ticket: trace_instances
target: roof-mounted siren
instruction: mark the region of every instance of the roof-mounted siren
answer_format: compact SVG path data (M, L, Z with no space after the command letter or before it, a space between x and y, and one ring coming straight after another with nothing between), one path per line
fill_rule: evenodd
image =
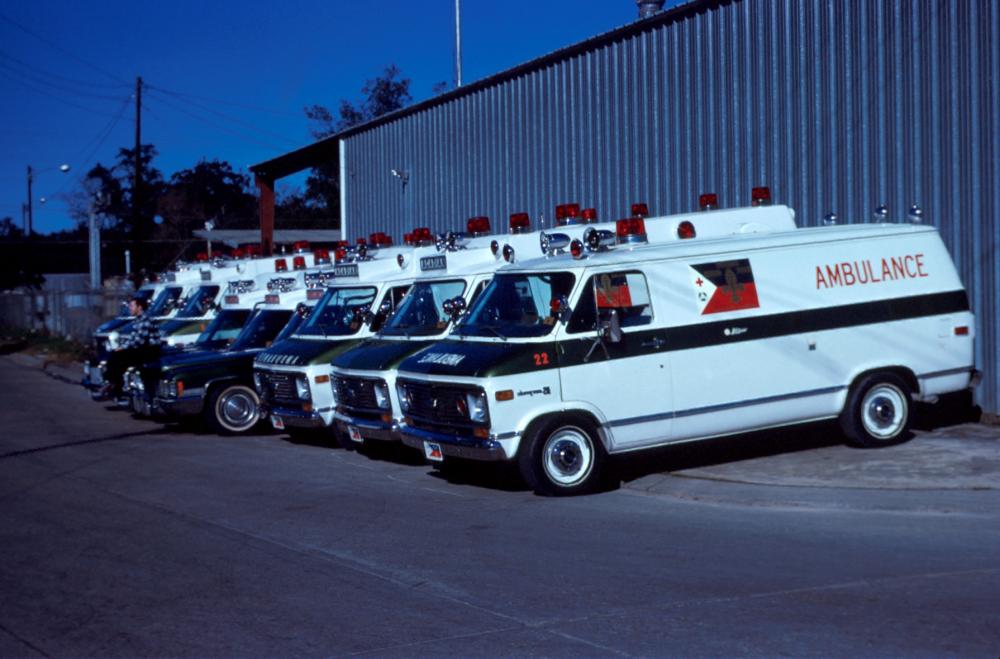
M309 241L304 240L294 242L293 247L293 253L300 254L306 252L310 250L310 246Z
M539 238L542 254L546 256L552 256L561 252L569 246L571 240L568 235L561 233L549 233L541 232Z
M530 218L528 213L523 212L519 213L510 214L509 221L509 230L511 234L518 234L530 232Z
M923 214L922 210L917 203L913 203L910 208L907 215L910 222L914 224L922 224L924 220Z
M630 210L633 218L644 218L649 216L649 212L648 205L644 202L639 202L631 204Z
M877 223L884 223L888 222L889 211L886 206L883 204L875 208L873 212L873 220Z
M477 216L467 219L467 234L471 237L477 237L489 235L491 231L489 216Z
M677 237L681 240L692 239L696 237L696 232L695 225L690 221L687 220L680 222L677 228Z
M831 211L824 216L822 220L822 226L833 226L838 224L838 217L835 213Z
M575 259L581 259L584 254L584 244L578 239L573 239L570 244L570 250L571 256Z
M751 206L755 207L760 206L766 206L771 205L771 194L769 188L765 186L761 186L752 188L751 195Z
M288 266L287 259L283 258L274 259L275 272L288 272Z
M704 193L699 196L699 207L701 211L707 211L716 210L718 207L718 195L715 193Z
M581 224L582 220L579 203L567 203L556 206L556 225L561 226Z
M509 244L505 244L502 251L503 257L506 262L510 263L514 263L515 257L515 251L513 247Z
M327 265L331 264L330 254L328 249L324 248L320 248L313 251L314 261L314 266Z
M616 230L617 242L620 244L634 244L647 243L648 241L645 229L644 220L642 217L633 217L616 221Z
M368 238L370 245L376 248L380 248L391 247L393 243L390 235L384 232L375 232L370 234L369 239Z
M583 233L583 242L588 250L592 252L605 251L613 247L617 242L617 238L616 233L607 230L603 230L590 227Z

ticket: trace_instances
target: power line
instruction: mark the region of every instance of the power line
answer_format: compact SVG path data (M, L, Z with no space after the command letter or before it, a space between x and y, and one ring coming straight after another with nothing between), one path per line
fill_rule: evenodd
M68 84L86 88L109 89L122 89L126 85L115 83L99 83L91 81L85 81L69 77L49 71L30 62L26 61L2 51L0 51L0 56L17 64L39 75L60 81L64 84Z
M46 86L65 94L91 99L112 100L116 101L120 99L120 95L115 95L103 94L75 89L62 83L54 82L31 72L19 69L0 59L0 69L4 69L9 75L20 76L21 80L29 82L34 84ZM4 57L1 52L0 57Z
M0 20L4 20L27 34L36 38L49 46L82 64L122 84L127 85L131 84L112 73L68 51L57 44L42 36L25 26L15 21L5 14L0 13Z
M293 140L285 136L260 127L252 123L231 115L226 114L192 101L177 97L177 100L187 104L233 123L245 126L254 132L264 134L284 141L292 145L300 145L299 141ZM155 88L151 88L153 94L162 101L166 102L170 97L163 92Z
M281 111L270 108L234 102L211 97L172 90L167 89L157 86L146 84L146 88L156 90L177 97L193 98L209 102L272 115L282 117L297 118L301 119L302 115L296 112Z
M0 74L17 83L35 92L55 99L61 102L87 112L105 117L111 116L108 112L98 110L85 106L81 105L33 84L13 76L7 71L0 69Z

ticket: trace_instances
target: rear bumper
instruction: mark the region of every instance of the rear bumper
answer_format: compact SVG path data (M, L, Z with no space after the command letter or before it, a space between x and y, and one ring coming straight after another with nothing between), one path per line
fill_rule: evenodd
M484 461L501 461L509 459L499 441L488 439L481 439L462 437L417 428L403 424L400 428L402 443L410 447L423 451L425 441L433 442L439 445L443 454L447 456Z

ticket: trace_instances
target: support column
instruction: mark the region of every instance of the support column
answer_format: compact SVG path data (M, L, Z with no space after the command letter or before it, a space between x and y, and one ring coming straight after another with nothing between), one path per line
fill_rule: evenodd
M260 176L255 176L255 183L259 191L259 198L261 241L262 255L271 256L273 252L274 220L274 181Z

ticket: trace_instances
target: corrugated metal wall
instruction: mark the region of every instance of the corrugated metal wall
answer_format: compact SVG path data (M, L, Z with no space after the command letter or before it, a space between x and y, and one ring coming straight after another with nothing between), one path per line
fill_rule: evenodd
M888 205L892 219L901 219L914 201L941 231L962 274L978 319L977 363L987 374L978 396L987 411L1000 410L998 359L1000 208L1000 0L747 0L724 3L603 42L582 52L544 59L529 71L346 139L346 232L353 236L386 229L395 235L425 224L436 231L461 228L468 216L488 214L498 227L513 212L526 211L550 224L555 204L572 201L597 208L601 219L624 217L632 201L646 201L654 214L694 210L699 192L717 191L722 206L746 205L752 185L769 184L776 200L794 206L802 224L813 225L829 210L850 221L868 221L876 204ZM407 183L391 175L392 168L407 172Z

